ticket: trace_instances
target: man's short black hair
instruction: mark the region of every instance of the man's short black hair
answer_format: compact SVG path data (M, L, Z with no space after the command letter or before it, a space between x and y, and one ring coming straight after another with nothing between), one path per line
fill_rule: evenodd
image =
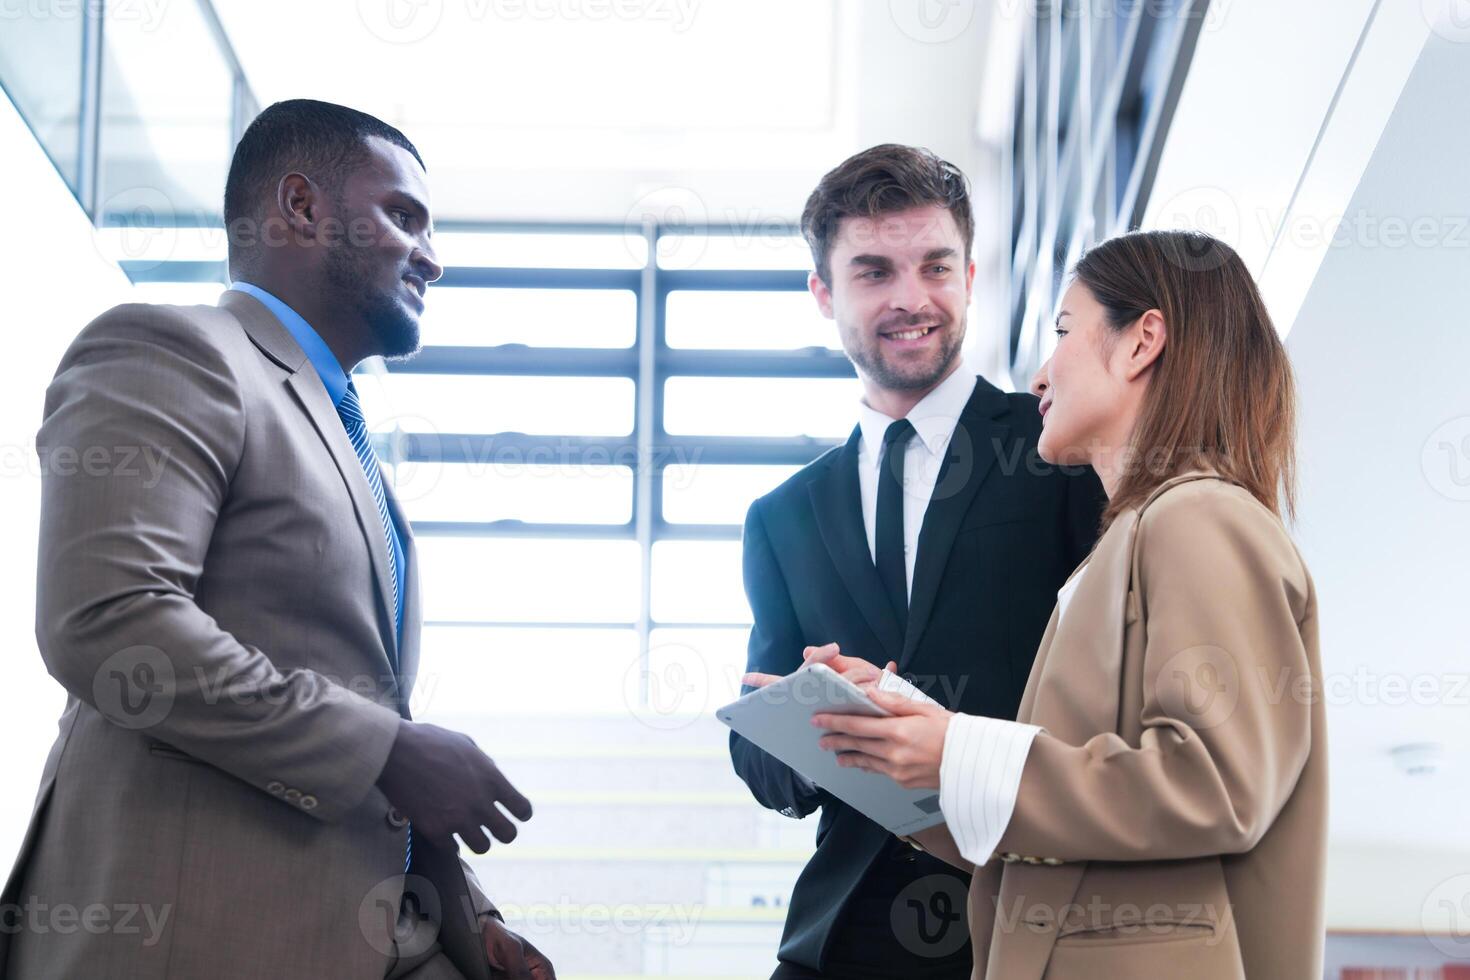
M396 128L368 114L344 106L308 99L295 99L275 103L262 111L249 125L235 149L227 179L224 198L224 218L227 229L239 218L259 217L255 210L281 177L290 172L302 172L336 196L346 178L366 156L368 137L379 137L410 152L423 168L423 161L413 144Z

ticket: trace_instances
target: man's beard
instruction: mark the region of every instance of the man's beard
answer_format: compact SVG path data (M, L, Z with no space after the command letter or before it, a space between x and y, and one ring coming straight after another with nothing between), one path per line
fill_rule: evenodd
M399 298L369 286L374 277L368 249L341 243L329 250L323 267L325 279L331 293L344 303L367 325L375 340L378 354L386 358L402 358L417 353L420 348L420 332L417 318L407 311ZM406 288L400 279L399 288Z
M954 322L948 315L937 318L906 317L888 320L881 324L870 341L866 335L857 337L850 345L844 338L844 346L849 359L880 388L893 391L920 391L931 388L945 377L961 351L964 331L953 329ZM932 360L902 365L893 363L883 356L882 346L884 341L878 332L902 328L932 326L939 334L940 346Z

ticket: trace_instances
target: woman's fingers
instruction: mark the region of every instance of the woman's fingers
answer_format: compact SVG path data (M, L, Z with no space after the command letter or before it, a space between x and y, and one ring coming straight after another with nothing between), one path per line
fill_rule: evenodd
M836 733L855 735L865 738L891 740L897 734L893 719L867 717L845 714L820 713L812 716L811 723L816 727L823 728Z
M778 675L754 672L743 674L742 681L742 685L762 688L782 678Z
M841 735L827 735L819 740L819 746L825 750L841 753L854 753L872 756L876 758L886 758L892 750L892 744L883 740Z

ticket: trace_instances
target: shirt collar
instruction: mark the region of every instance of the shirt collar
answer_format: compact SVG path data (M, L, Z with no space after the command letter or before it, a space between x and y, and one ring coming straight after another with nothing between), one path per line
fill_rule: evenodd
M954 431L960 416L973 394L978 378L962 364L918 403L907 415L924 447L933 456L942 456ZM862 443L859 456L871 467L876 467L887 428L896 420L868 406L865 401L860 401L860 424Z
M326 343L304 318L283 301L267 291L248 282L236 280L230 288L254 297L269 309L293 337L307 355L323 383L335 407L340 403L348 388L349 379L336 357Z

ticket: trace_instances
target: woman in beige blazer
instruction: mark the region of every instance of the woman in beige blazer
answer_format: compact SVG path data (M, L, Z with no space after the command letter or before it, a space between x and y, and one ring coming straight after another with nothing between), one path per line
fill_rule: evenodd
M968 906L978 977L1005 980L1127 980L1186 977L1196 980L1304 980L1321 976L1327 781L1315 590L1281 519L1293 505L1294 393L1288 358L1246 268L1230 248L1201 234L1133 233L1100 244L1082 258L1060 307L1057 349L1032 381L1044 420L1039 452L1049 463L1093 465L1109 494L1102 538L1065 587L1040 645L1016 722L951 714L890 673L826 647L807 651L867 687L895 718L818 715L824 743L846 764L885 774L907 787L938 787L945 822L910 841L975 874Z

